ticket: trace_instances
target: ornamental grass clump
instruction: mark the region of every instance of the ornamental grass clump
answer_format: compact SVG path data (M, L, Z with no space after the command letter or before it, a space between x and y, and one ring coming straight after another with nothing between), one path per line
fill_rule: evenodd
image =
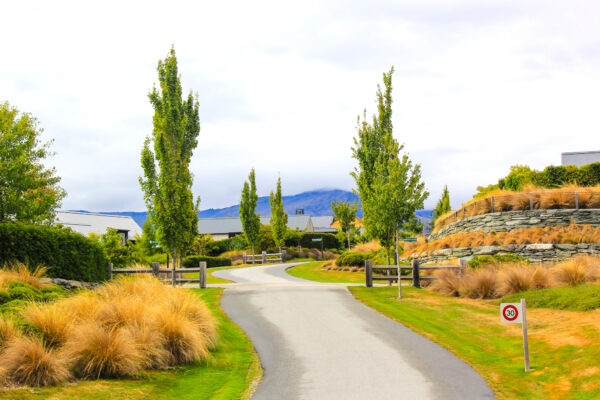
M463 297L485 299L495 298L499 296L500 292L500 283L497 271L495 268L489 267L473 270L469 270L462 281L459 290L459 294Z
M56 348L61 346L66 342L73 327L73 322L71 316L65 311L63 306L57 303L45 305L35 303L23 310L23 316L26 321L41 331L44 341L49 347Z
M45 275L47 268L42 266L38 266L32 269L31 269L25 264L21 262L10 262L5 264L3 268L0 271L0 289L5 288L7 283L11 281L16 281L24 283L34 287L35 289L40 289L50 285L40 279Z
M430 284L429 288L435 292L448 296L458 296L461 286L461 279L458 273L459 272L448 270L435 271L434 276L437 278Z
M501 282L500 293L504 295L526 291L533 287L533 275L534 269L530 267L519 264L514 265L504 265L499 273Z
M570 286L576 286L587 282L596 280L599 278L598 269L598 259L589 257L575 257L556 266L553 270L554 274L554 278L558 283Z

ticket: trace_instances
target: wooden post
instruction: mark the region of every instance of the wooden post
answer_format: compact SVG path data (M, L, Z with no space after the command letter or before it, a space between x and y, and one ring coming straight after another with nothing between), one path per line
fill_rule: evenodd
M575 209L578 210L579 206L578 193L579 192L575 191Z
M493 214L494 210L494 198L495 197L491 196L491 211Z
M412 275L413 287L418 288L420 288L419 263L418 259L413 259L412 262Z
M373 287L372 272L372 261L370 260L366 260L365 263L365 286L368 287Z
M396 252L395 256L396 256L397 273L398 279L398 298L400 299L402 298L401 279L401 273L399 261L399 238L398 227L397 225L395 234L396 246Z
M247 253L244 252L242 255L243 257L243 264L247 264Z
M526 299L521 299L522 322L523 332L524 359L525 361L525 371L528 372L530 371L530 362L529 357L528 340L527 331L526 308Z
M530 201L530 210L533 210L533 196L532 192L529 193Z
M108 263L108 279L109 281L112 280L113 270L113 263Z
M281 251L281 256L282 262L285 262L286 260L286 251L285 249Z
M463 278L464 276L465 270L467 266L467 260L463 259L460 259L459 262L460 266L459 273L460 278Z
M266 251L263 251L261 255L262 260L262 264L265 264L266 262Z
M152 272L153 276L158 278L159 274L160 264L159 262L154 262L151 264Z
M201 289L205 289L206 287L207 268L207 264L204 260L199 263L200 268L199 277L199 288Z
M172 286L175 287L176 287L176 270L177 256L174 249L173 253L172 268Z

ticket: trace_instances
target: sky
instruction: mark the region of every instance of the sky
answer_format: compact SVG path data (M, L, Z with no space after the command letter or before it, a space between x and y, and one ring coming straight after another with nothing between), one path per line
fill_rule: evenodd
M51 148L57 153L45 163L55 167L68 194L61 208L95 211L141 211L145 208L137 177L141 176L140 153L145 137L151 134L153 110L146 95L158 81L156 65L175 46L184 93L198 93L201 131L191 166L194 177L193 193L202 197L201 209L225 207L239 202L241 188L251 168L255 167L259 196L268 195L281 175L284 196L319 188L354 189L350 173L356 165L350 154L358 115L366 111L368 118L376 111L375 93L384 73L393 66L393 133L413 162L421 164L424 181L430 195L424 206L432 208L447 183L453 208L470 199L478 186L494 183L515 164L526 164L537 169L560 164L560 152L600 150L598 135L600 124L600 44L599 3L592 1L426 0L404 1L162 1L47 2L49 1L2 1L0 73L0 99L36 117L43 130L42 141L55 140Z

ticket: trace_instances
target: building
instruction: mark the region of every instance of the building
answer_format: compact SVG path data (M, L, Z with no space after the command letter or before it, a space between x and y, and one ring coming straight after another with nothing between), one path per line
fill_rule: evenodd
M58 211L56 214L55 224L60 224L65 227L69 227L73 231L81 234L87 237L89 233L104 234L109 227L115 229L121 234L123 245L128 240L135 241L135 235L142 236L142 230L130 216L124 216L81 212L65 211Z
M570 165L574 165L578 167L596 162L600 162L600 151L584 151L582 152L565 152L561 153L561 163L563 166Z
M237 236L243 232L241 220L237 217L226 217L222 218L200 218L198 222L198 229L200 234L210 234L214 240L220 240ZM299 214L301 215L288 215L288 221L287 225L289 229L310 232L315 232L311 216ZM270 225L270 217L266 217L260 217L260 223L263 225Z
M314 232L325 233L336 233L336 228L331 226L334 221L334 216L318 216L316 217L311 217L313 225Z

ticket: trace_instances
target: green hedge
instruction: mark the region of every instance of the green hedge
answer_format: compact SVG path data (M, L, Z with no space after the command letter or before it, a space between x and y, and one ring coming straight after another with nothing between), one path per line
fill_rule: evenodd
M470 260L469 260L467 265L472 268L478 268L482 266L491 264L508 263L530 263L527 259L521 256L516 254L508 253L509 254L497 255L487 255L475 256Z
M371 257L372 253L363 253L346 251L339 256L336 260L336 266L351 266L364 267L365 261Z
M321 242L313 242L312 239L321 238L323 239L323 248L328 249L332 248L335 249L340 248L340 243L338 239L335 234L329 233L302 232L294 233L294 235L289 237L285 240L285 246L299 246L306 248L314 248L321 249Z
M107 268L108 260L103 250L98 244L87 238L68 229L63 229L49 226L31 225L10 222L0 224L0 265L12 261L20 261L32 267L42 265L48 267L48 276L66 279L93 282L103 281L107 279L108 272Z
M183 259L182 263L184 268L195 268L199 267L199 262L203 261L207 262L207 268L230 266L232 265L232 261L230 258L220 257L198 256L188 256Z
M243 235L239 235L232 238L225 239L213 242L208 245L211 256L216 256L223 253L228 251L239 250L243 250L248 247Z

